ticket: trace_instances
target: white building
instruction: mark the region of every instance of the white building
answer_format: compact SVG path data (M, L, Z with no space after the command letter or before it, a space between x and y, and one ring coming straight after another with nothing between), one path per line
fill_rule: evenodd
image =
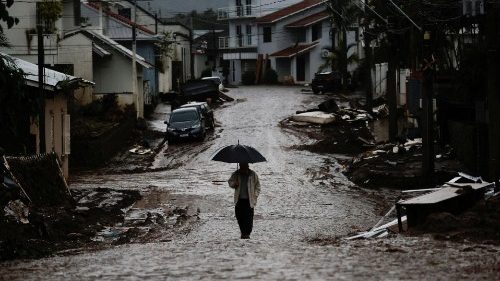
M229 83L240 84L242 74L247 71L255 71L258 75L262 69L257 69L261 64L258 60L269 58L271 67L278 73L278 78L281 82L285 77L291 77L295 82L302 83L310 82L323 64L331 49L337 47L336 34L332 34L333 26L324 0L280 1L261 1L256 6L240 5L241 1L229 1L235 5L228 8L219 10L219 17L229 19L229 38L219 38L219 46L224 52L224 59L230 61ZM350 49L348 55L354 52L362 55L358 28L353 28L347 35L347 45L355 43L359 46ZM356 65L350 65L348 70L353 71ZM330 66L322 70L330 70Z
M139 5L135 5L133 0L125 0L121 1L109 1L112 10L121 15L130 19L140 25L150 30L153 30L156 34L160 35L164 32L171 33L174 41L173 50L170 58L163 62L165 71L159 73L159 93L165 93L177 88L178 84L193 78L192 55L191 57L192 48L191 44L192 32L190 28L177 22L167 22L158 18L157 15L153 14Z
M218 16L219 20L228 20L229 24L229 36L219 38L219 48L223 53L223 60L229 60L229 67L230 71L228 79L228 83L237 84L241 83L241 75L246 71L255 71L256 67L256 61L258 57L258 47L259 43L258 28L256 21L257 18L264 16L280 9L294 3L300 2L302 0L289 0L285 1L267 0L229 0L227 7L218 9Z

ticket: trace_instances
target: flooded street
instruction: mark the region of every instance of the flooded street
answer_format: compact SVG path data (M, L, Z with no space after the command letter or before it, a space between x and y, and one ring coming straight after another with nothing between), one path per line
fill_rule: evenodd
M291 148L312 141L306 137L280 128L279 122L297 111L316 106L324 97L301 92L299 87L241 87L228 92L235 102L226 103L215 111L217 126L203 143L164 145L144 172L112 173L112 166L95 173L83 173L73 178L71 188L76 189L94 188L131 189L140 191L144 196L129 212L131 217L134 210L143 209L160 212L174 205L184 207L198 218L185 230L156 240L122 245L99 251L76 251L72 254L33 260L0 263L0 280L209 280L213 279L286 280L362 280L420 280L424 279L447 280L479 279L492 280L500 279L500 247L488 244L460 243L436 240L430 237L409 237L397 235L382 239L355 241L344 241L342 236L372 227L380 218L380 198L375 190L366 190L356 187L340 172L341 168L333 157ZM262 190L255 211L254 229L250 240L241 240L237 223L234 217L233 191L227 185L227 180L237 165L210 161L212 156L220 147L238 143L253 146L267 158L267 162L249 165L259 176ZM165 130L160 115L154 129Z

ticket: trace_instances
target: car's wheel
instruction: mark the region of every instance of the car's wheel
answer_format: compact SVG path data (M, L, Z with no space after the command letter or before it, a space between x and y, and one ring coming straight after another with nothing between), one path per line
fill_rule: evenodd
M317 89L312 89L313 93L316 94L320 93L321 92Z

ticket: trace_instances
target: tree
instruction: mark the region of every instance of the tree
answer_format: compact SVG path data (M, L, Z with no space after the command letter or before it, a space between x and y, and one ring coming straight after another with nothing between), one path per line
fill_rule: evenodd
M332 36L337 36L337 46L332 46L332 56L336 57L331 59L332 65L332 70L336 68L341 72L342 82L343 86L345 86L348 78L348 69L349 61L354 59L354 57L349 58L348 53L349 48L347 38L348 29L352 27L357 21L360 9L349 0L329 0L326 4L331 15L332 22L336 30L336 34L332 34Z
M6 0L6 3L2 0L0 2L0 21L2 21L6 23L9 29L19 22L19 19L16 18L9 15L9 13L6 8L10 8L13 4L15 0ZM3 37L3 28L1 24L0 27L0 32Z
M25 152L27 148L23 146L26 142L26 138L29 134L29 118L36 115L39 100L35 97L30 96L25 90L24 77L24 72L16 66L14 62L10 57L0 54L0 103L1 107L0 114L0 145L5 147L10 152ZM13 5L14 0L7 0L6 3L0 0L0 23L5 22L9 29L19 22L17 18L10 16L7 9ZM4 33L2 25L0 24L0 47L8 48L10 46Z

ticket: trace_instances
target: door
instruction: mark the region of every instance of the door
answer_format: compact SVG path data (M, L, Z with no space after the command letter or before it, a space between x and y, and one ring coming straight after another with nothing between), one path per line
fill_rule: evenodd
M304 55L301 55L296 57L296 80L299 81L305 81L305 73L306 59Z

